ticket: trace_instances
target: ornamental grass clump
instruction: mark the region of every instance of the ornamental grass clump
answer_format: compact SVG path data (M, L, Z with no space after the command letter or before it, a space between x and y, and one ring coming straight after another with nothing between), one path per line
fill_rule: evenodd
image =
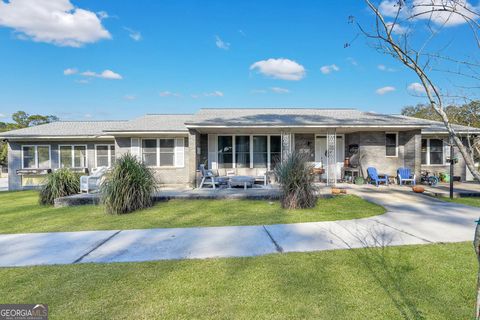
M120 214L129 213L141 209L151 207L153 204L152 194L156 191L156 180L153 171L131 154L125 154L117 160L111 171L101 185L102 201L105 206L106 212L112 214Z
M66 168L62 168L55 171L47 175L46 180L40 191L39 198L39 203L43 205L53 205L56 198L72 195L80 192L80 179L79 175L73 172Z
M281 162L276 166L274 171L277 179L281 187L282 192L281 199L281 206L286 209L294 209L311 208L315 206L317 198L316 195L316 187L314 184L314 175L311 174L313 167L308 164L305 156L297 152L292 152Z

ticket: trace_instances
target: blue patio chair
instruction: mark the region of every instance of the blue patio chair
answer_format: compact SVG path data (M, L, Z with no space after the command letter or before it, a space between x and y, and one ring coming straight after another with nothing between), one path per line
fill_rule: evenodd
M412 176L411 171L409 168L405 168L401 167L403 168L398 168L397 173L398 181L400 185L405 184L409 181L412 185L416 185L416 176L414 173Z
M384 177L380 177L377 172L376 168L372 167L368 167L367 170L368 175L370 178L371 182L376 183L374 184L378 187L381 182L384 182L388 187L388 175L381 175Z

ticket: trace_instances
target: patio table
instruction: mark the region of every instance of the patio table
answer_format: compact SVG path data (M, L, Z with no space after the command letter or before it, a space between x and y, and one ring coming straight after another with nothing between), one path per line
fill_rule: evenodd
M228 183L229 187L229 188L234 187L243 186L245 190L249 187L252 187L255 182L255 178L250 176L233 176L231 177L230 178Z

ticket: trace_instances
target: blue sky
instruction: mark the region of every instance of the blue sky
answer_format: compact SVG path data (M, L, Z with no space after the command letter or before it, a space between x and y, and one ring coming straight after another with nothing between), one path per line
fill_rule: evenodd
M63 119L128 119L147 113L192 113L203 107L353 107L368 111L398 114L403 106L424 102L424 98L414 96L408 86L419 80L392 58L376 52L364 37L358 37L349 48L344 48L345 43L355 38L358 31L347 19L352 15L365 26L374 21L362 0L328 1L126 1L38 0L38 5L48 4L45 12L66 9L66 15L81 10L91 14L75 18L79 26L65 40L63 27L46 22L47 26L33 25L29 16L33 10L20 5L12 10L8 6L22 1L12 0L0 7L0 121L8 119L11 113L21 109L30 113L53 114ZM464 24L448 28L440 40L463 44L457 54L477 51ZM295 79L268 73L269 63L280 63L292 72ZM448 82L442 75L441 81Z

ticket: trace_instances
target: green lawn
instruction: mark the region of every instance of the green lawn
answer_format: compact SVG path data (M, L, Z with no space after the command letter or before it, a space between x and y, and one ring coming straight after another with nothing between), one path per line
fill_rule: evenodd
M281 254L250 258L210 259L135 263L89 264L19 268L0 268L0 293L2 303L48 303L52 319L284 319L471 319L474 312L477 263L471 243L392 247L382 249L363 249Z
M99 230L120 229L134 229L168 227L214 226L241 225L253 225L321 221L351 219L367 217L381 214L385 212L384 208L351 195L319 200L316 208L305 210L281 210L279 203L259 200L173 200L156 204L153 208L136 212L131 214L112 216L104 213L102 206L84 206L64 208L57 208L37 205L38 195L36 191L23 191L21 192L0 192L0 233L15 233L61 231Z
M441 197L440 199L445 201L458 203L461 204L478 207L480 207L480 197L467 197L455 198L451 199L447 197Z

